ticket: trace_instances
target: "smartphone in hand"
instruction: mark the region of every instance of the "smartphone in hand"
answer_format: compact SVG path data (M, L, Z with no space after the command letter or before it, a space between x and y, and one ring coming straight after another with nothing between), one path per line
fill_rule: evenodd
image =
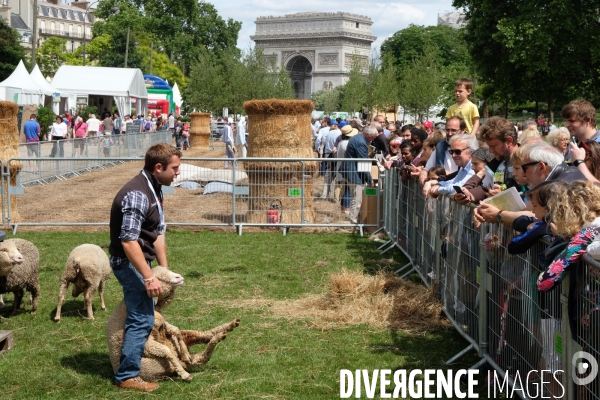
M461 188L460 186L454 185L453 187L456 193L463 194L464 196L464 193Z

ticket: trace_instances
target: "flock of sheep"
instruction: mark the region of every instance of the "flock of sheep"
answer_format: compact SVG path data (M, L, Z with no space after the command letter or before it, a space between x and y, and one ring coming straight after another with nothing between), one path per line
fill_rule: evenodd
M216 345L231 331L239 325L240 320L237 319L207 331L180 330L166 321L160 311L172 303L177 287L183 284L183 277L163 267L156 267L153 272L162 285L162 294L156 299L155 324L146 344L142 362L142 370L140 376L147 381L153 381L177 374L184 380L189 381L193 377L188 373L193 367L208 362ZM84 298L84 308L87 312L88 319L93 319L92 298L95 291L99 292L102 310L106 309L104 302L104 286L112 271L107 254L98 245L84 244L75 248L69 255L60 282L60 289L55 321L59 323L61 316L61 307L69 285L73 284L72 295L76 297L83 292ZM3 304L1 295L10 292L14 294L12 315L18 314L25 291L30 293L33 314L37 311L40 288L38 272L39 268L39 251L33 243L22 239L11 239L0 242L0 304ZM113 312L107 324L107 338L110 359L115 372L119 364L126 316L126 307L123 300ZM201 343L208 344L202 353L192 354L188 350L192 345Z

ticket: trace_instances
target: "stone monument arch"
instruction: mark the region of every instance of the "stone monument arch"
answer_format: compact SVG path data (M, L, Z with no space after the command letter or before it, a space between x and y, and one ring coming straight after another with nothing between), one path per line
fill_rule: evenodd
M372 22L370 18L345 12L305 12L280 16L259 17L256 21L256 34L250 37L262 50L265 58L286 69L289 73L297 99L310 99L312 93L325 89L330 89L343 84L347 81L354 57L358 57L362 65L367 65L371 52L371 43L377 38L371 35Z

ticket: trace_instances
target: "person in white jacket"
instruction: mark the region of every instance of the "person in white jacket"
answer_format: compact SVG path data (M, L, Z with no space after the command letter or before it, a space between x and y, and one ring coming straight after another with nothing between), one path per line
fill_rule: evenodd
M64 157L64 141L67 137L67 126L60 115L56 115L56 122L52 124L51 132L51 136L54 143L53 148L51 152L50 157L56 157L57 155L60 157Z
M235 141L235 145L237 150L237 156L243 158L247 157L247 152L246 129L246 124L245 117L242 116L239 121L237 125L237 129Z
M226 169L229 167L229 163L228 159L234 159L235 159L235 155L234 138L233 131L226 119L225 124L223 128L223 133L221 139L225 145L226 151L226 160L224 164L224 168ZM234 160L234 166L237 165Z

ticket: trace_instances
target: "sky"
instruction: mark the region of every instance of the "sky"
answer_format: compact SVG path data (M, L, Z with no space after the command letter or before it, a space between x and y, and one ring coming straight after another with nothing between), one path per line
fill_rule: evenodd
M260 16L281 16L294 13L315 11L324 12L332 12L343 11L370 17L373 22L372 33L378 39L374 42L373 49L378 49L385 38L392 34L413 24L418 25L437 25L437 14L453 10L452 0L415 0L395 1L343 0L345 1L331 0L325 1L317 0L207 0L213 4L224 19L232 18L243 23L238 39L238 48L245 50L254 45L250 38L255 32L255 26L254 21Z

